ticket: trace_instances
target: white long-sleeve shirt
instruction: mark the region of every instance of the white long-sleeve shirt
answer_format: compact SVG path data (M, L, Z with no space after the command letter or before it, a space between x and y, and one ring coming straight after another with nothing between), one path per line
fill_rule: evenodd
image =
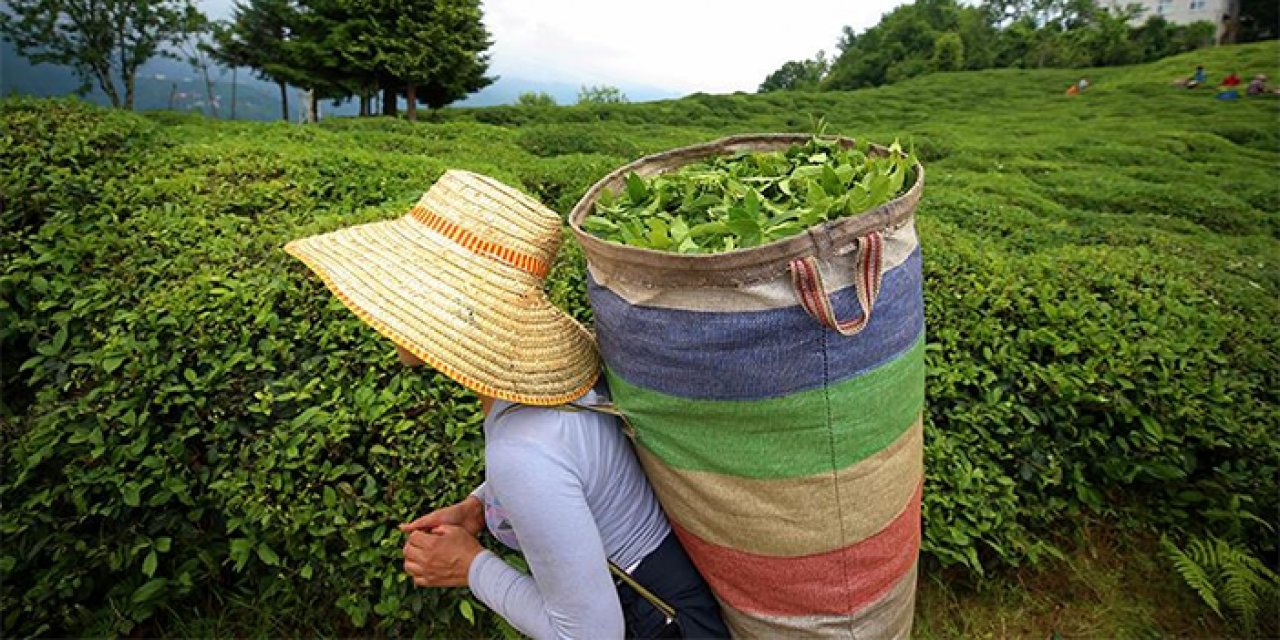
M488 550L476 557L469 570L470 587L474 595L524 633L534 638L621 638L624 634L623 616L606 558L625 568L631 569L667 537L671 529L624 434L612 416L584 411L559 411L551 408L523 407L505 412L510 403L497 400L485 422L486 482L474 493L484 502L487 527L501 542L522 552L533 576L522 573ZM604 399L592 390L577 403L589 405Z

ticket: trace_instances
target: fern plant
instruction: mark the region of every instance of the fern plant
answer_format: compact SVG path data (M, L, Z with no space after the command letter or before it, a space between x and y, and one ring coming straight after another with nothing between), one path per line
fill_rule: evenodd
M1194 537L1181 549L1163 535L1161 545L1166 556L1186 582L1216 614L1225 619L1223 605L1237 617L1245 629L1252 631L1256 626L1258 615L1264 607L1275 608L1280 601L1280 577L1244 548L1217 537L1202 538Z

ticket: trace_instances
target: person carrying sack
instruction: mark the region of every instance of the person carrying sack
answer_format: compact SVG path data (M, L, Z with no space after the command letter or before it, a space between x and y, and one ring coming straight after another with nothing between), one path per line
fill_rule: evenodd
M435 510L400 527L407 535L403 567L419 587L468 586L474 595L524 634L538 638L728 637L715 599L678 542L616 418L610 414L607 390L599 384L599 356L591 333L548 301L542 286L561 240L561 217L528 196L487 176L448 170L406 216L394 220L365 224L290 242L284 249L311 268L349 309L393 343L406 365L427 364L478 394L484 413L486 481L462 502ZM501 543L524 554L532 575L522 573L479 544L476 537L485 526Z

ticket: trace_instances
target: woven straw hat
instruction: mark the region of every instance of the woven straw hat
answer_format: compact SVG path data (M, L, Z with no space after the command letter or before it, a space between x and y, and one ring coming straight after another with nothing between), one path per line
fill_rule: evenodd
M585 328L549 302L542 287L561 240L561 217L528 196L489 177L451 169L436 182L406 216L393 220L359 225L290 242L283 248L317 273L333 293L360 318L396 344L468 388L485 395L531 405L554 405L574 400L589 390L598 377L598 356L594 341Z

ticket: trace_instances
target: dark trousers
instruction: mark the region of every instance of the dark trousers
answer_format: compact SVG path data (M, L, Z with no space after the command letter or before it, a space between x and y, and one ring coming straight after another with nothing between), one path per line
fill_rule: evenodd
M632 574L634 580L676 610L680 634L672 636L674 629L667 628L665 616L626 584L619 582L618 591L626 624L628 638L682 637L687 638L729 638L729 633L721 617L719 607L708 586L684 551L675 535L671 532L656 549L645 558Z

